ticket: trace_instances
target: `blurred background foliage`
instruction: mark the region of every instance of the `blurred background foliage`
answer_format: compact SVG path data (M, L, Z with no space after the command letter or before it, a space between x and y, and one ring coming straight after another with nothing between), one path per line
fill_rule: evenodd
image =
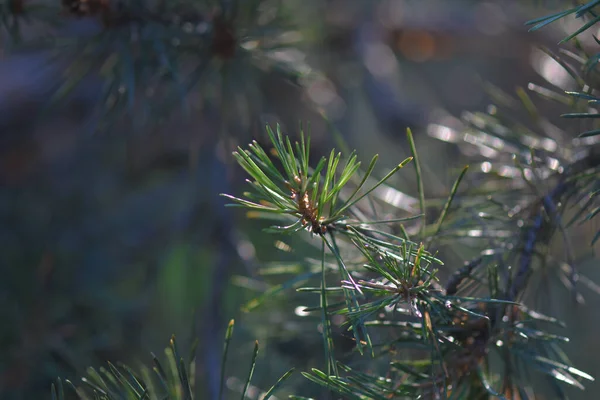
M429 198L444 198L463 165L490 157L474 147L456 145L468 127L463 112L486 112L490 103L514 104L504 93L520 94L514 87L576 90L578 82L540 47L557 50L556 43L583 25L579 19L565 18L530 34L523 22L567 8L569 1L380 0L120 1L0 0L0 305L0 397L8 399L46 398L51 383L58 375L75 381L87 367L119 360L133 365L150 362L150 351L160 351L171 334L176 334L184 355L198 337L196 383L205 399L217 394L222 341L229 318L238 320L228 366L228 394L239 393L252 355L254 338L262 345L253 384L264 392L290 367L308 369L324 361L316 320L300 311L314 298L279 287L288 277L260 275L273 264L291 270L314 249L306 243L261 234L266 224L225 209L218 193L239 193L244 176L232 164L229 150L254 138L265 141L264 123L280 122L288 134L297 134L298 121L310 122L315 155L328 154L338 133L365 161L378 152L383 171L411 154L404 135L407 125L414 131ZM556 313L569 325L567 351L579 368L598 377L597 318L598 297L586 296L587 308L572 305L569 291L548 287ZM409 173L394 177L393 186L403 190L380 193L392 206L415 211L417 182ZM558 119L564 104L542 103L537 112L552 119L552 128L571 138L586 130L585 122ZM318 396L320 388L310 386L298 375L291 378L282 392ZM469 243L442 250L446 265L462 265ZM592 255L579 268L591 281L600 277ZM588 244L598 229L593 220L573 242ZM600 392L597 382L571 398L591 398ZM579 38L581 49L597 46L591 31ZM258 305L251 300L269 290L277 293ZM341 332L337 337L342 345L349 340ZM591 283L584 290L599 292Z

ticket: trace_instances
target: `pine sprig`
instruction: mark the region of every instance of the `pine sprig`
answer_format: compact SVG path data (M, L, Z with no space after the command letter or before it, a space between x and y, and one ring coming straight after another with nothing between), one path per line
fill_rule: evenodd
M505 291L510 287L519 293L527 284L517 272L511 287L506 285L502 254L487 250L478 259L457 272L444 287L438 282L433 264L443 264L423 246L390 232L385 223L394 221L369 220L354 207L375 188L366 189L364 195L357 195L374 170L375 157L357 188L344 188L352 185L352 175L360 169L353 152L341 172L337 172L342 156L332 151L328 159L322 158L312 170L309 165L309 138L294 144L278 130L277 134L267 129L274 148L272 153L281 165L277 166L263 149L254 142L247 151L239 148L235 155L238 162L252 178L249 182L255 190L242 198L226 195L238 206L267 215L285 216L291 224L279 230L285 233L307 231L321 238L321 288L301 287L299 291L319 294L320 307L307 307L304 312L320 312L327 367L325 371L314 369L304 377L348 398L391 398L419 394L429 396L503 396L511 390L522 390L526 385L525 378L514 371L504 375L504 381L500 381L487 370L489 352L499 353L506 366L517 356L520 364L543 370L553 378L581 388L580 379L593 379L586 374L551 356L550 352L522 358L522 349L538 340L540 348L561 339L530 322L545 319L515 302L516 296ZM336 361L329 319L336 315L344 316L360 353L365 345L372 357L389 356L400 343L428 360L415 369L413 360L393 358L389 373L399 375L395 385L386 377L353 370ZM461 213L451 212L465 169L456 182L447 200L441 204L440 214L432 229L426 227L423 232L436 236L443 222L446 227L443 232L451 232ZM337 265L341 278L334 285L326 266L327 249ZM373 342L373 331L395 329L395 334L387 340ZM463 282L468 279L478 282L478 288L470 293ZM297 203L298 195L309 200L308 207ZM535 165L535 153L530 153L529 165ZM374 185L384 185L391 173ZM338 246L338 238L343 239L344 247ZM336 197L337 206L327 202ZM315 215L305 212L309 207L315 211ZM548 359L555 367L541 361ZM528 167L518 165L522 172ZM403 221L418 220L413 217Z
M361 191L374 170L378 156L373 157L361 181L351 193L343 197L341 192L355 175L361 165L355 153L351 153L340 173L338 169L341 159L341 153L336 153L333 149L328 159L323 157L312 171L308 164L310 139L305 140L303 135L300 143L296 142L293 147L288 137L283 137L279 127L275 133L267 126L267 132L274 147L274 151L281 164L283 171L274 164L265 151L257 142L253 142L247 150L240 148L233 154L237 161L253 180L249 182L254 191L246 194L246 199L223 194L239 206L255 211L292 216L291 225L280 227L273 227L273 229L291 233L306 229L315 234L322 236L330 230L343 231L348 230L346 224L352 220L351 208L370 193L379 187L412 160L412 157L405 159L375 184L365 191Z
M581 27L561 40L560 44L565 43L591 28L600 21L600 17L596 16L595 8L600 5L600 1L596 0L591 0L562 11L527 21L525 25L534 25L528 30L533 31L538 30L569 16L573 15L576 18L586 22Z
M103 400L129 399L134 400L162 400L166 399L181 400L191 400L197 396L194 381L195 359L192 352L192 357L186 361L179 354L174 335L170 341L170 346L165 349L165 363L161 362L156 356L152 355L154 365L151 370L148 366L142 366L139 374L124 364L115 365L109 362L108 368L102 367L98 369L88 368L86 377L81 378L82 386L77 386L69 380L64 381L60 379L51 387L51 395L53 400L66 400L64 385L66 384L81 400L93 398ZM222 360L221 389L225 380L225 368L229 344L233 333L234 321L231 320L226 331L224 351ZM250 384L257 362L258 348L258 342L256 340L250 370L241 393L242 399L246 398L246 393ZM281 376L275 384L264 393L264 399L271 397L293 373L293 368ZM218 399L224 399L224 390L220 391Z
M594 129L586 131L575 138L566 129L559 129L551 119L539 113L537 109L538 97L542 100L555 102L573 111L562 114L562 118L586 120L595 125L597 98L593 95L591 77L586 71L594 58L571 57L568 63L548 50L544 51L573 77L581 89L561 93L532 84L528 85L532 98L522 89L517 90L517 98L509 101L527 110L527 118L517 119L510 114L517 111L494 105L485 113L464 113L467 134L473 136L468 142L458 143L460 147L473 147L488 155L474 165L482 183L477 194L473 192L464 198L460 208L464 211L454 215L446 225L446 242L463 238L472 241L475 237L487 241L488 248L481 248L482 252L495 255L495 260L486 257L486 262L498 262L504 292L509 299L525 297L529 280L535 278L536 266L545 263L550 257L546 249L557 233L565 248L565 255L550 263L557 276L572 292L575 299L580 302L584 300L576 289L580 274L576 269L577 259L569 236L580 226L574 222L586 223L596 215L597 198L594 194L600 177L600 162L597 136ZM506 267L515 263L519 266L509 272ZM552 139L545 134L550 126L553 131ZM591 244L595 244L600 233L595 234ZM491 98L499 98L497 88ZM502 98L507 99L511 96L503 93Z

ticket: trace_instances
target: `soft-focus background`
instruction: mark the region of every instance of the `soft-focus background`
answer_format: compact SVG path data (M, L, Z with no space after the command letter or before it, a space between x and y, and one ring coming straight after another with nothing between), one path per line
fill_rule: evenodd
M220 192L239 194L243 189L243 176L228 155L232 140L218 141L226 135L245 145L253 136L264 142L263 124L281 122L285 132L298 133L298 123L310 121L316 155L330 151L337 131L364 160L379 152L384 169L407 157L406 127L413 128L424 166L429 196L444 195L469 156L447 141L436 125L459 128L462 111L484 110L490 102L485 86L490 83L510 92L531 82L569 88L569 77L537 47L543 44L552 48L573 27L568 20L537 33L528 33L524 23L569 2L426 0L363 1L359 0L315 1L285 0L290 35L301 39L293 49L288 48L275 55L302 69L310 77L293 83L276 72L247 73L241 67L232 72L229 101L196 107L188 120L176 113L167 121L136 126L137 112L103 132L91 135L89 127L96 117L93 111L102 84L95 78L86 79L62 105L43 117L38 116L62 77L66 65L51 62L51 55L43 51L0 54L0 399L34 399L49 396L49 382L58 375L74 379L89 365L100 365L107 360L137 363L150 361L150 351L160 354L173 333L185 350L198 337L198 379L207 399L214 390L224 331L230 317L237 320L227 384L234 392L248 369L255 337L263 344L253 385L266 390L288 367L308 368L319 365L322 349L315 321L304 321L300 312L294 312L302 300L297 296L287 303L285 292L248 314L240 308L276 282L256 275L264 262L297 260L310 252L299 242L293 252L276 237L260 233L264 223L246 219L242 212L224 208ZM598 298L588 295L588 305L580 308L556 298L557 313L568 323L572 344L565 346L577 367L599 377ZM395 183L406 192L416 194L412 174L401 174ZM573 393L573 398L595 398L600 392L599 384L590 384L586 393ZM64 29L76 33L88 28L84 19ZM290 392L307 385L298 377L290 382ZM600 277L590 266L583 266L590 278ZM569 297L563 290L557 296Z

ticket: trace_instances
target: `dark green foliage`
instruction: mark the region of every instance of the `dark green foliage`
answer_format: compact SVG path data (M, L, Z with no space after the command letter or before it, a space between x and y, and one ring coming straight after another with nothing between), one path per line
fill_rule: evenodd
M187 118L209 106L217 107L230 118L239 122L232 127L247 127L257 116L263 95L259 84L267 72L295 82L311 70L299 60L293 62L283 54L300 40L289 24L286 7L278 1L201 1L197 2L138 0L105 1L97 0L33 1L3 0L0 5L1 38L12 44L15 50L37 49L55 52L55 61L67 62L63 81L56 89L50 107L61 104L74 91L88 81L100 78L102 87L97 100L96 123L91 130L111 128L136 112L136 128L164 122L179 116ZM52 24L33 38L21 40L22 23L37 18ZM69 25L85 18L88 27L84 33L72 33Z
M600 168L597 65L600 55L587 53L576 38L600 21L596 14L600 1L593 0L561 12L527 22L535 31L563 18L577 17L586 22L561 42L575 41L575 49L557 54L544 50L572 79L576 91L530 84L510 95L489 86L493 103L486 112L466 112L462 131L440 125L429 131L432 136L455 143L461 149L476 150L469 166L457 172L453 185L445 198L427 198L421 162L411 131L407 136L412 155L379 179L375 155L365 169L355 152L343 156L335 150L312 165L310 136L301 132L298 143L268 126L269 149L255 141L246 148L239 147L233 156L249 177L250 191L240 196L224 195L238 207L248 210L248 216L275 222L266 232L304 238L309 249L291 269L276 263L261 269L262 275L283 276L280 282L246 305L246 311L258 308L279 293L312 294L312 303L298 312L319 322L325 364L302 372L303 377L328 391L349 399L434 398L463 399L532 399L547 385L556 397L566 398L565 385L580 389L594 377L573 367L560 346L569 340L558 333L563 324L548 305L553 294L544 283L550 278L558 278L576 302L584 302L578 285L594 285L576 268L600 237L598 230L584 247L571 240L579 227L598 221L600 210ZM100 105L108 124L139 107L149 117L168 118L175 103L189 113L188 100L192 88L201 88L202 101L217 103L231 120L245 111L227 112L240 86L250 108L257 88L232 82L240 68L248 68L254 77L260 75L256 60L295 79L303 70L301 65L281 64L269 53L288 43L264 40L267 32L279 38L284 25L257 23L261 8L254 2L224 3L215 15L202 6L184 10L160 2L160 19L151 5L127 3L124 9L103 19L103 31L91 39L68 41L79 55L56 99L66 95L87 75L99 69L106 85ZM192 399L195 392L195 359L180 357L173 338L162 363L154 356L154 368L142 367L139 374L122 364L90 370L79 386L59 380L52 388L52 398L62 400L69 388L83 399ZM419 214L407 212L373 195L378 192L401 192L392 179L412 162L417 184ZM191 25L171 26L171 15L193 15L194 23L210 15L211 29L196 35L188 30ZM259 355L258 340L248 364L249 371L236 396L247 397ZM231 323L227 329L220 375L220 399L225 396L226 365L233 328ZM163 102L148 102L138 90L156 82ZM354 353L341 360L336 330L350 340ZM14 10L0 7L7 29L17 33ZM541 103L549 101L562 108L562 122L556 122ZM129 29L120 29L123 22L132 23L144 39L134 45ZM454 250L464 265L445 265L445 255ZM288 370L264 396L271 396L292 374ZM180 61L184 53L192 70L184 74Z
M2 327L0 333L0 398L33 398L57 376L72 377L98 361L126 359L143 347L139 337L157 316L147 310L169 313L169 326L189 317L190 305L209 308L219 317L221 308L207 305L212 289L218 302L225 291L213 284L221 270L227 279L229 273L210 264L229 243L233 223L204 210L222 206L210 203L227 185L214 189L213 179L223 185L226 179L208 178L198 181L194 173L224 168L211 149L194 155L200 159L186 174L193 151L176 144L171 131L165 136L166 162L151 155L151 164L129 175L125 163L136 159L136 147L155 148L155 127L166 120L219 115L215 124L197 130L209 147L231 134L247 133L264 108L261 85L268 75L295 81L308 70L300 63L281 56L299 40L280 1L87 1L90 10L70 8L77 0L0 0L0 58L15 59L40 56L42 63L27 78L28 87L45 80L53 95L48 105L45 91L41 96L6 90L3 79L0 90L14 107L2 112L2 174L31 155L3 151L14 142L30 140L29 124L52 125L54 113L77 107L80 94L91 90L96 114L87 127L67 127L77 136L75 150L54 137L41 139L55 149L66 150L58 162L41 162L44 172L15 186L0 184L3 250L0 285ZM3 126L15 108L27 116L25 126ZM110 128L110 133L84 143L85 134L98 128ZM43 103L45 114L21 104L22 100ZM64 74L58 83L41 72L55 69ZM32 144L36 163L49 154ZM237 266L235 251L222 264ZM143 125L145 135L129 135ZM157 332L142 336L150 343ZM125 125L126 135L113 134ZM209 321L220 326L220 320L208 317Z
M195 346L192 346L191 355L187 361L179 354L174 335L170 341L170 346L165 349L164 363L153 354L153 367L143 366L136 372L124 364L115 365L109 362L108 367L88 368L86 377L82 378L82 383L78 386L68 380L64 382L60 379L51 388L52 399L63 400L71 397L65 396L65 392L74 392L80 400L92 399L105 400L121 399L142 400L164 400L168 399L179 400L191 400L195 397ZM233 332L234 321L231 319L226 334L221 375L222 386L225 379L225 367L227 359L227 352ZM246 393L251 381L256 362L259 346L256 340L250 370L245 385L241 393L242 399L246 398ZM264 393L264 399L269 399L294 371L290 370L283 375L269 390ZM227 398L220 392L219 399ZM65 385L69 388L65 391Z
M57 10L59 10L58 2L50 3L42 1L12 0L0 0L0 41L4 45L8 47L21 44L24 31L31 27L34 23L40 23L47 26L54 26L58 25Z

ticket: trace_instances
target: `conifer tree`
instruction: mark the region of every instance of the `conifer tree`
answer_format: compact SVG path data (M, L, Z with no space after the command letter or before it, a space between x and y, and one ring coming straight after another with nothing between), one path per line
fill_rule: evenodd
M248 192L222 194L232 205L245 210L251 219L270 222L264 235L276 235L280 248L286 246L281 237L303 246L293 266L277 264L259 270L280 280L262 295L245 305L246 312L267 306L262 303L283 292L291 304L298 295L313 303L296 311L314 322L321 336L322 360L299 373L283 370L271 387L257 388L253 381L260 345L257 340L248 360L230 353L233 319L227 328L214 398L229 398L233 388L241 398L275 398L295 374L316 385L290 398L393 399L397 398L456 399L526 399L544 396L567 398L566 386L582 389L595 378L571 363L560 345L569 339L560 335L561 319L547 306L556 289L548 280L558 279L576 304L585 302L580 287L597 288L577 267L584 257L594 257L593 247L600 239L597 228L584 246L574 241L583 229L594 229L600 210L600 161L597 65L600 57L578 40L598 24L600 1L589 0L528 22L534 32L568 17L582 20L581 27L565 37L561 43L573 42L573 50L546 51L575 82L576 90L567 91L531 84L512 95L494 89L490 94L495 103L485 112L464 112L464 130L441 126L432 127L431 134L475 155L456 176L448 195L444 199L428 198L418 149L410 129L405 132L411 155L386 172L379 168L376 155L366 164L358 161L366 155L347 151L347 144L337 137L342 153L334 149L325 158L312 157L311 131L283 132L280 126L266 125L266 143L239 136L233 158L248 177ZM70 58L66 78L53 95L52 106L70 94L86 76L100 76L104 87L97 103L98 117L92 131L107 130L137 113L135 129L164 122L180 112L190 115L208 104L220 110L219 137L224 140L233 124L248 126L260 105L257 81L265 74L281 74L293 82L316 78L307 64L280 50L297 44L283 8L272 7L269 1L228 1L214 2L121 0L73 0L53 1L3 0L0 4L3 46L10 52L26 48L47 48ZM81 382L58 379L51 389L51 398L148 399L191 399L206 393L196 385L196 342L188 355L180 354L174 336L163 357L153 356L154 367L133 368L112 362L99 369L89 368ZM97 24L89 35L64 35L60 21L84 17ZM383 192L413 196L417 212L409 212L374 195ZM418 192L407 194L391 183L395 174L415 174ZM248 364L248 375L232 382L226 371L231 362ZM446 248L470 249L461 253L462 265L451 265L444 258ZM551 101L563 109L562 115L549 115L541 105ZM35 20L35 29L25 26Z

